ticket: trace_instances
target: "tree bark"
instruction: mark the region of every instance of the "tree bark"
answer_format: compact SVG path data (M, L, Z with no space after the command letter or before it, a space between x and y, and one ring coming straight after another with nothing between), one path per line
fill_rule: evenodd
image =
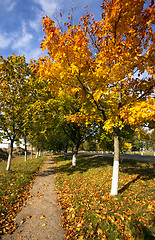
M72 167L76 167L77 156L78 152L78 146L76 143L73 148L73 152L72 161Z
M118 194L118 188L119 172L119 160L120 156L119 143L119 139L118 128L116 132L115 130L114 139L114 155L113 170L112 184L111 191L110 195L114 195L113 196Z
M13 144L14 142L12 138L11 140L10 149L7 163L7 166L6 170L9 171L11 166L11 162L13 150Z
M38 158L39 154L39 149L37 148L36 158Z

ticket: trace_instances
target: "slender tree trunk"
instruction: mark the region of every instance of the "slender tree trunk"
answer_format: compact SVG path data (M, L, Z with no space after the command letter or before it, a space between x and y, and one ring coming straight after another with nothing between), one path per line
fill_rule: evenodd
M7 166L6 170L9 171L11 166L11 162L13 150L13 142L14 142L11 138L11 141L9 153L8 159Z
M117 195L118 193L118 188L119 172L119 160L120 156L119 143L119 139L118 128L116 132L115 130L114 139L114 155L113 170L112 184L111 191L111 195Z
M36 158L38 158L39 154L39 149L37 148Z
M25 149L24 148L25 152L25 161L27 161L27 143L26 139L27 140L25 135L24 139Z
M78 150L78 146L79 145L75 144L73 150L72 163L72 167L75 167L76 165L77 158Z

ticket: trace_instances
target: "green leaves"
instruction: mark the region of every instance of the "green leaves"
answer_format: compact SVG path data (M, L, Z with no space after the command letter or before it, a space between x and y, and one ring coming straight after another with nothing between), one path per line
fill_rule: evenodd
M1 56L0 63L0 126L1 130L5 133L6 137L10 139L13 135L19 137L19 133L21 130L22 120L26 110L26 103L27 105L29 101L28 94L28 79L27 79L30 73L30 69L28 65L25 60L25 56L18 56L13 54L12 56L8 56L6 60L2 57Z

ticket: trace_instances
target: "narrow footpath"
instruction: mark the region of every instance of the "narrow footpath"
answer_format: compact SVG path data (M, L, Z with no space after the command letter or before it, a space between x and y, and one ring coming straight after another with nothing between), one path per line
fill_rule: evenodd
M6 235L2 236L2 240L16 240L20 239L25 240L64 240L65 231L63 229L60 225L61 221L61 210L59 210L57 203L57 196L55 190L55 183L53 166L53 161L50 156L50 158L46 159L43 167L41 171L38 175L34 182L33 187L30 191L32 197L26 201L26 205L22 207L22 210L17 214L15 222L16 222L18 226L14 233L10 235Z

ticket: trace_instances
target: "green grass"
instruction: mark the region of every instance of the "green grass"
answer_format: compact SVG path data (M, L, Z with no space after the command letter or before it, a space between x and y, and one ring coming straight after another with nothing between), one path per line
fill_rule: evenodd
M58 202L63 210L63 222L62 224L66 231L66 238L70 240L73 239L103 239L113 240L120 239L126 239L147 240L155 239L154 216L155 203L154 192L155 187L154 176L154 164L147 162L141 162L129 160L121 160L119 179L119 194L115 197L110 196L110 192L112 175L112 159L96 156L78 155L77 166L75 169L71 169L71 157L64 161L62 157L55 156L56 184L59 198Z
M144 156L154 156L154 152L143 152L143 155L140 154L142 153L137 151L135 152L126 152L125 154L137 155Z
M16 227L16 223L15 225L14 220L16 213L20 210L23 203L27 198L29 194L28 191L32 185L34 179L37 172L38 172L41 165L45 157L44 155L37 159L35 157L31 160L29 156L28 159L25 163L24 158L24 156L19 156L12 159L11 170L6 172L6 168L7 162L5 161L0 162L0 235L5 233L10 234L13 232Z

